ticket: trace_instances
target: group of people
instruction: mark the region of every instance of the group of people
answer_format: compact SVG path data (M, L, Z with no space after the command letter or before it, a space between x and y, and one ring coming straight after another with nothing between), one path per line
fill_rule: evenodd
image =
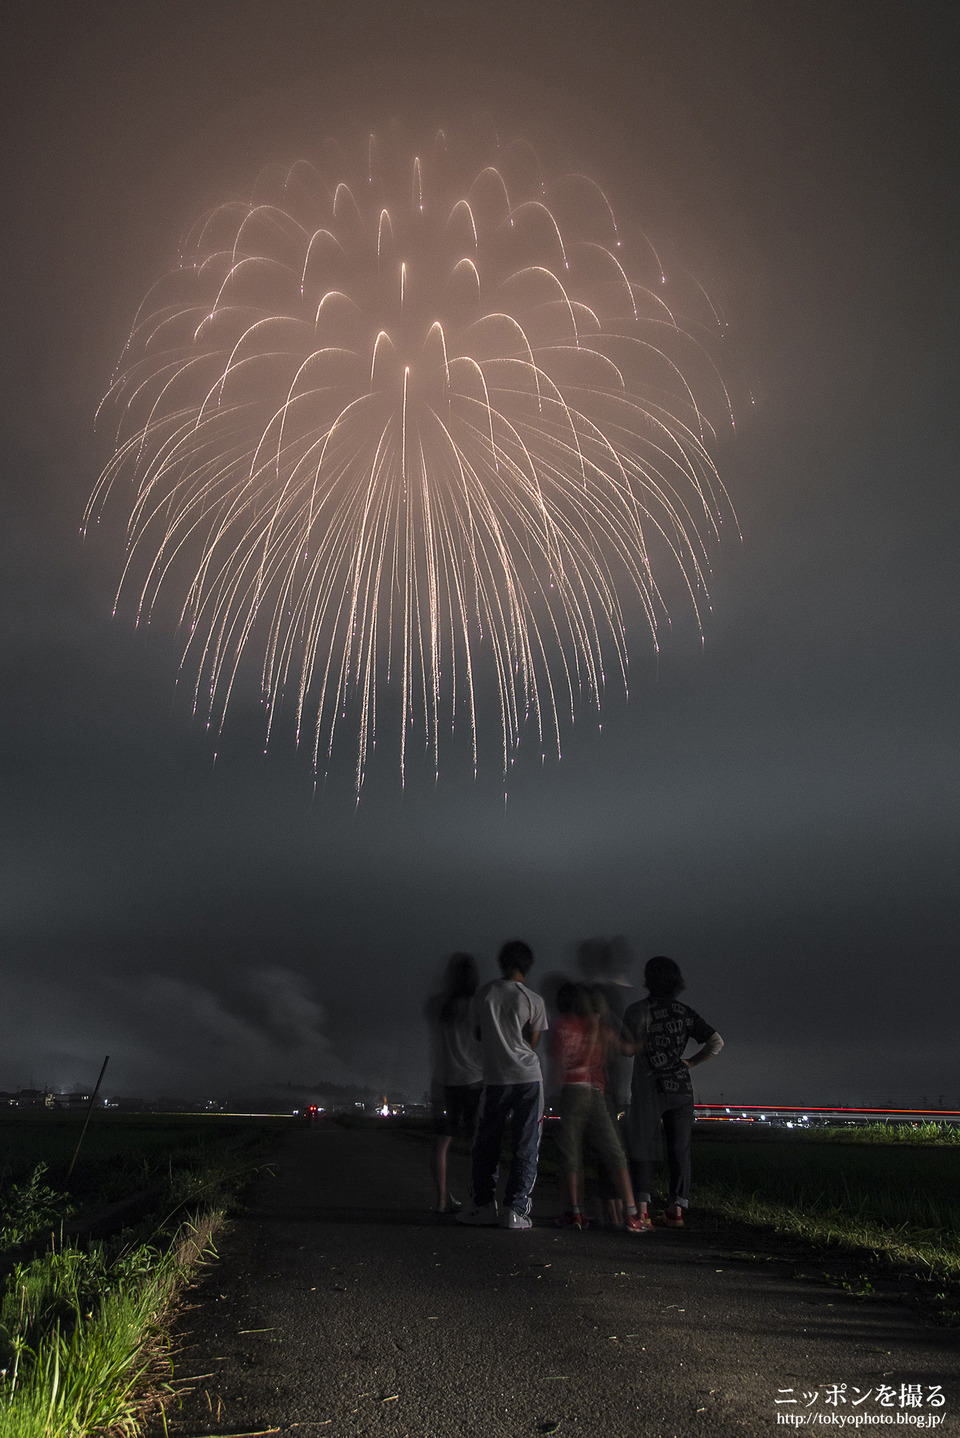
M465 953L451 956L445 990L429 1003L427 1013L432 1039L434 1142L432 1160L438 1211L469 1225L529 1230L544 1114L544 1076L540 1061L541 1037L547 1033L553 1086L559 1090L559 1145L565 1206L557 1224L572 1229L584 1229L583 1155L588 1149L597 1160L606 1223L630 1233L647 1233L656 1227L682 1228L689 1201L694 1107L690 1069L718 1053L724 1044L719 1034L679 997L685 985L675 961L660 955L648 961L643 974L648 996L616 1013L602 985L562 983L556 993L557 1018L549 1028L545 1002L525 983L535 960L529 945L514 939L499 954L500 977L481 985L475 960ZM460 1130L472 1135L471 1202L465 1207L452 1197L448 1188L447 1159L453 1136ZM663 1211L651 1216L652 1181L662 1133L666 1148L670 1192ZM497 1198L501 1145L509 1124L511 1163L500 1207ZM629 1068L629 1095L619 1092L618 1075ZM691 1040L701 1046L687 1058L685 1052Z

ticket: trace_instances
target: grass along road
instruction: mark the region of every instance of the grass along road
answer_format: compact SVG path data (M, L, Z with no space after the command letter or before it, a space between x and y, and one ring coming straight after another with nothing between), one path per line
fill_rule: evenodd
M0 1194L0 1438L78 1438L97 1432L135 1434L143 1411L144 1387L163 1349L163 1330L180 1289L203 1256L210 1253L228 1201L263 1151L263 1126L168 1123L113 1122L95 1134L86 1167L82 1160L68 1185L63 1154L75 1144L76 1127L54 1116L47 1122L0 1124L0 1145L7 1177ZM115 1201L122 1184L137 1183L134 1204ZM91 1238L94 1228L107 1236Z

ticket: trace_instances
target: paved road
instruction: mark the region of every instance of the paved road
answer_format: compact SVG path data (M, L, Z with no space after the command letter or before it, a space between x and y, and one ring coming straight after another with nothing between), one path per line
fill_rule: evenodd
M200 1281L179 1327L178 1379L190 1389L167 1418L170 1438L269 1431L311 1438L357 1438L357 1434L436 1438L695 1438L700 1435L785 1433L787 1415L827 1432L837 1416L903 1432L937 1418L939 1434L960 1434L957 1332L929 1326L902 1307L866 1301L734 1256L730 1235L704 1228L640 1237L601 1232L561 1233L550 1222L560 1207L556 1190L544 1182L535 1193L535 1229L525 1233L469 1229L431 1215L427 1144L390 1131L347 1132L326 1126L289 1134L274 1176L258 1181L247 1212L220 1245L220 1260ZM831 1385L846 1384L846 1403L830 1403ZM465 1159L453 1157L454 1176L464 1190ZM903 1385L919 1385L920 1407L911 1407ZM947 1395L944 1407L929 1404L937 1384ZM877 1392L892 1391L889 1408L877 1403Z

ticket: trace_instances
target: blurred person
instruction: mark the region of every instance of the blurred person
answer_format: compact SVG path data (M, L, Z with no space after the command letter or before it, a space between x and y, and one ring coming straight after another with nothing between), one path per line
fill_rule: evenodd
M524 982L534 961L530 947L517 939L504 945L498 959L501 976L480 988L471 1003L470 1020L480 1042L484 1083L472 1159L472 1209L459 1215L459 1221L476 1226L499 1226L514 1230L531 1229L532 1191L536 1180L543 1115L543 1077L537 1051L541 1033L548 1027L544 1002ZM499 1214L496 1197L502 1137L509 1119L512 1159L505 1189L503 1215Z
M577 949L578 964L595 1002L608 1008L607 1020L620 1038L622 1030L622 1020L626 1007L638 997L631 975L634 957L629 941L623 934L609 938L599 937L582 940ZM622 1119L628 1109L634 1048L618 1043L607 1043L604 1054L604 1099L625 1148L625 1138L621 1131ZM606 1167L600 1164L597 1189L600 1208L600 1222L611 1228L622 1228L624 1218L623 1203Z
M611 1025L619 1031L626 1007L640 997L631 976L634 957L628 941L624 935L616 935L609 940L600 938L581 942L578 949L578 964L592 995L602 994L609 1008ZM609 1045L605 1054L605 1091L610 1105L617 1113L624 1112L628 1106L633 1064L633 1049L624 1050L620 1045Z
M431 1168L437 1195L435 1212L442 1215L456 1214L463 1205L449 1193L447 1175L447 1161L452 1139L460 1128L472 1142L482 1089L482 1072L479 1044L470 1021L470 1005L480 982L476 960L469 954L456 952L448 960L444 988L429 1000L426 1009L431 1051L431 1093L434 1139L431 1155Z
M724 1042L715 1029L677 997L685 986L679 965L663 955L648 960L643 976L649 997L628 1007L624 1016L624 1030L636 1047L626 1131L635 1191L639 1202L650 1203L653 1171L662 1127L667 1156L669 1195L665 1210L652 1218L654 1226L678 1229L684 1227L684 1212L689 1204L691 1177L691 1141L694 1117L694 1101L690 1070L720 1052ZM686 1059L683 1054L691 1039L703 1047Z
M635 1046L627 1037L623 1028L624 992L629 998L630 992L612 984L598 983L589 987L591 999L600 1019L611 1031L611 1039L604 1044L603 1091L604 1101L622 1147L627 1152L623 1124L628 1107ZM607 1168L601 1164L598 1173L597 1189L602 1225L615 1229L623 1227L625 1213L621 1196Z
M550 1048L560 1088L560 1127L557 1140L563 1164L563 1184L568 1207L557 1220L559 1226L583 1231L590 1225L581 1209L584 1142L589 1143L599 1159L600 1167L623 1209L622 1227L629 1233L648 1233L652 1227L644 1205L638 1212L621 1140L604 1095L604 1061L607 1048L620 1046L621 1038L610 1022L609 1010L601 992L595 994L584 985L565 984L557 994L560 1015L551 1031Z

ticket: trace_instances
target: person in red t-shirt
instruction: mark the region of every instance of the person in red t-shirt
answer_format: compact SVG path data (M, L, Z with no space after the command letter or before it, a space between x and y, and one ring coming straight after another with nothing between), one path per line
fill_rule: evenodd
M609 1175L625 1206L625 1230L634 1234L652 1230L645 1206L638 1212L622 1146L604 1099L604 1058L607 1045L619 1042L611 1026L600 1018L586 988L566 982L558 991L557 1001L560 1017L550 1031L550 1048L555 1074L561 1087L559 1145L563 1162L563 1181L568 1207L557 1221L559 1226L584 1230L589 1225L580 1207L584 1139L589 1141Z

